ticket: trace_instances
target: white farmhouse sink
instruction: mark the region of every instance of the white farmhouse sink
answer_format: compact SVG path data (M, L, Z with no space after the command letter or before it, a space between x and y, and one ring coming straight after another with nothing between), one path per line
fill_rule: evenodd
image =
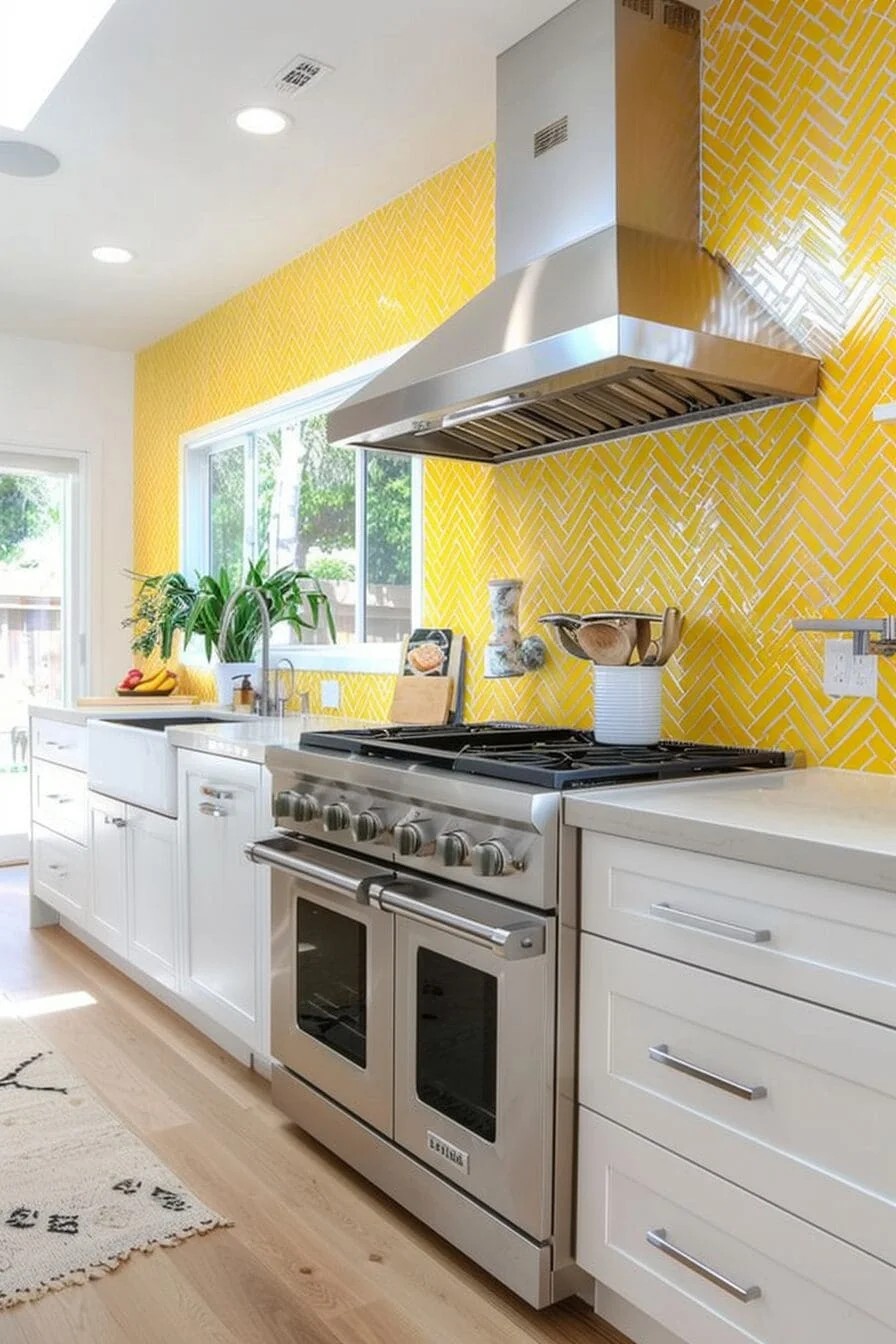
M165 729L170 726L182 726L232 720L235 716L226 712L175 713L161 711L142 714L138 717L90 719L87 724L87 781L90 790L174 818L177 814L176 750L169 741Z

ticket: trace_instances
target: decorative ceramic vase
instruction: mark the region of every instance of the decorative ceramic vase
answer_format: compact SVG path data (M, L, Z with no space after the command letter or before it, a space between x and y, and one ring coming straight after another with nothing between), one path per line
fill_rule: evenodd
M230 663L220 662L213 667L217 685L218 703L221 707L229 709L233 708L234 693L245 676L249 677L255 690L259 690L258 681L259 668L257 664L238 662Z
M661 739L661 725L663 666L634 664L630 666L612 666L594 665L594 738L599 743L617 745L654 745Z
M486 647L484 674L486 678L513 677L523 675L525 670L520 653L519 604L523 584L521 579L493 580L488 582L490 615L493 629L492 637Z

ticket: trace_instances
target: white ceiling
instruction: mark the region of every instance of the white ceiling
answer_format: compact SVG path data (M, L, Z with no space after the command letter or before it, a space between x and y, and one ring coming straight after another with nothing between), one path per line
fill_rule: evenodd
M566 0L255 0L119 0L23 136L0 131L0 138L28 138L60 157L61 171L46 179L0 178L0 331L127 349L139 348L176 328L404 190L494 138L494 63L496 54L565 6ZM270 89L274 74L300 52L331 64L336 71L291 100ZM295 125L280 137L251 137L234 128L231 115L241 107L258 103L281 107L295 117ZM123 244L138 255L129 266L99 266L89 252L101 243Z

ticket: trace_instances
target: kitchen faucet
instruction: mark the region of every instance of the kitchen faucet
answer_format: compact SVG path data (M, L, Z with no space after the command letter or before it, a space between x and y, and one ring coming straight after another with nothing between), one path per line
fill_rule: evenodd
M219 641L219 647L223 653L236 601L243 594L251 595L257 603L262 618L261 655L261 689L258 695L258 713L263 716L271 712L271 700L269 684L270 672L270 649L271 627L270 616L263 594L258 588L251 585L242 585L233 590L225 605L221 618Z

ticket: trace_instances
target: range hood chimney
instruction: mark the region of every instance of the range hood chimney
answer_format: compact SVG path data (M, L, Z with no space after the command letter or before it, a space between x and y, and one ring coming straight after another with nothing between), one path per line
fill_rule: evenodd
M330 441L428 455L498 463L816 395L819 368L728 266L699 246L700 98L700 12L671 0L580 0L497 58L497 280L330 415Z

